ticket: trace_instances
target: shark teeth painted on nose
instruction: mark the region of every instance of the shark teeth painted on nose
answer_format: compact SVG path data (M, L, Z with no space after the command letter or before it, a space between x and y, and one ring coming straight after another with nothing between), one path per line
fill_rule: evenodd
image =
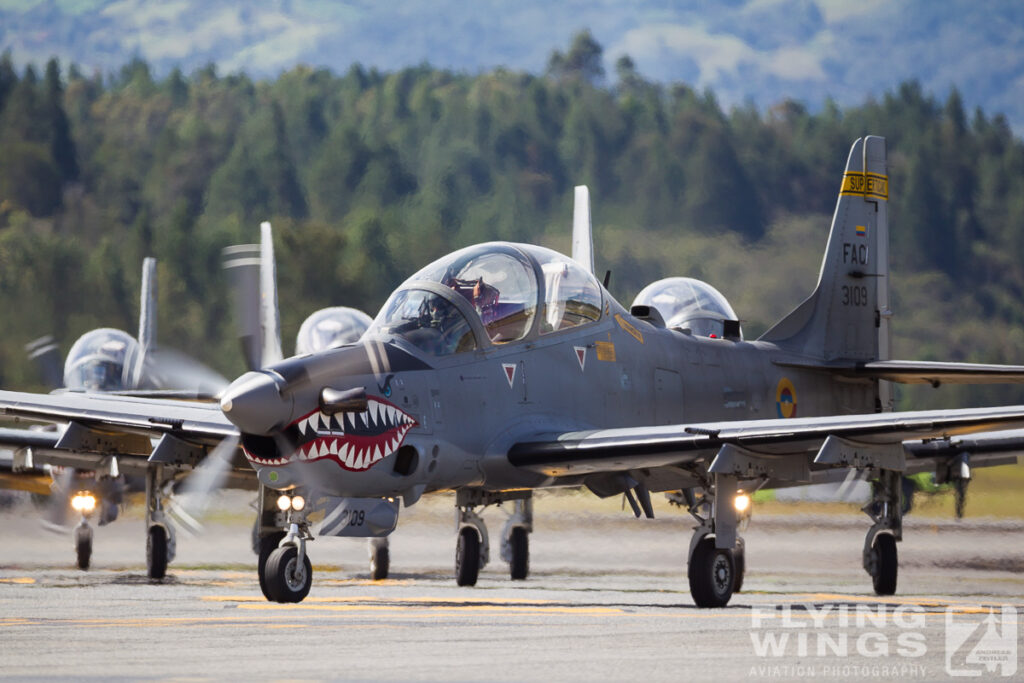
M366 470L398 450L409 430L418 425L416 420L399 408L384 399L372 397L368 401L366 411L359 413L347 413L331 416L315 411L293 422L289 427L294 427L297 433L297 449L287 457L264 458L243 449L248 459L253 463L266 466L284 466L294 462L312 462L322 460L332 460L344 469L357 472Z

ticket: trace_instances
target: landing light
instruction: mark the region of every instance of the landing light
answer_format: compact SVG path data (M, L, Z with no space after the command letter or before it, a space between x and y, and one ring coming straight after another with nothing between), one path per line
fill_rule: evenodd
M751 500L749 495L741 493L734 498L734 506L737 512L742 513L746 512L750 507Z
M71 502L72 507L76 512L89 513L95 509L96 503L96 499L91 493L79 493L72 497Z
M283 493L277 500L277 507L282 511L294 510L299 511L303 510L306 504L304 497L300 495L296 495L293 497Z

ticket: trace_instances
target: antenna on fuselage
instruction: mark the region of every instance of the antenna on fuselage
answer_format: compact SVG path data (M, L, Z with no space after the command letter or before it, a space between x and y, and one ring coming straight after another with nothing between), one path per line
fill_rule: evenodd
M572 243L572 258L585 268L592 276L595 272L593 248L592 227L589 190L586 185L575 186L574 199L573 230Z

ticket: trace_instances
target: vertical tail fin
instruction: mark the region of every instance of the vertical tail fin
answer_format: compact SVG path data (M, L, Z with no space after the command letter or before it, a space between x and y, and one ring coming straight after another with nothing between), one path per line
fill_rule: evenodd
M251 370L257 370L282 359L276 277L276 269L270 223L264 222L261 226L261 241L259 245L241 245L225 248L223 252L223 266L229 280L229 285L232 290L239 334L247 367Z
M261 223L260 263L260 299L263 342L263 366L280 361L283 357L281 339L276 272L276 263L274 253L271 224L267 222Z
M575 186L574 199L573 232L572 239L572 258L582 266L590 273L594 275L594 260L589 190L586 185Z
M843 360L867 361L888 358L889 349L888 246L888 222L887 217L888 183L885 138L869 136L855 142L850 151L817 284L812 294L794 310L765 333L760 339L822 361Z
M140 307L138 341L140 347L132 373L131 382L131 387L138 388L141 384L145 368L147 356L156 348L157 322L157 260L152 257L145 257L143 263L140 298Z

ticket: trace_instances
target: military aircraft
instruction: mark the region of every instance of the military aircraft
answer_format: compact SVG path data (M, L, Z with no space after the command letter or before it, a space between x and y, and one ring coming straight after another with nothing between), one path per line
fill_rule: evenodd
M0 446L10 446L0 457L0 468L12 472L7 484L43 492L38 482L50 478L48 526L62 531L68 504L81 516L74 530L76 561L81 570L90 567L94 537L90 519L95 510L101 526L116 520L127 487L137 481L153 489L147 512L147 567L151 578L161 578L176 551L174 527L164 515L163 497L156 493L173 482L173 477L154 477L156 466L130 457L121 463L115 454L95 454L96 444L90 444L81 452L71 452L80 436L74 429L24 430L0 429ZM227 386L226 378L191 358L166 348L157 348L157 296L156 259L147 258L143 261L138 339L119 329L101 328L84 333L72 346L60 371L58 347L49 336L28 344L29 357L38 363L43 381L56 391L73 393L100 392L137 395L212 398ZM128 482L126 474L137 480ZM189 515L184 508L179 514Z
M272 227L268 221L260 225L261 234L260 243L227 247L223 252L223 266L233 293L240 338L247 366L252 371L283 360ZM301 356L320 352L357 342L372 324L372 318L358 309L342 306L334 306L315 311L303 321L296 338L294 355ZM286 534L280 530L276 509L266 514L261 503L254 528L254 551L259 557L258 563L260 584L265 593L264 568L266 559ZM369 539L370 576L374 580L387 579L390 563L389 546L386 537ZM268 500L266 488L259 484L259 501Z
M896 592L898 542L902 537L899 482L902 473L951 467L950 457L939 449L906 449L905 441L953 444L962 435L1024 426L1024 406L892 413L891 382L1024 382L1024 367L891 360L889 356L888 181L885 140L874 136L856 140L850 150L817 285L806 300L754 342L747 340L725 299L704 282L670 283L625 309L594 276L588 197L578 188L572 259L543 247L499 242L467 247L422 268L393 293L359 343L278 362L238 377L215 405L120 396L0 392L0 411L15 419L68 422L83 434L103 434L102 452L180 461L237 441L263 486L281 493L261 498L261 511L285 534L261 567L269 600L299 602L311 589L312 571L307 549L314 528L309 512L322 511L318 535L384 537L396 527L400 502L409 507L430 491L455 491L457 512L456 581L471 586L488 555L488 536L478 507L526 499L539 487L584 486L601 497L628 493L649 517L651 491L681 490L697 523L688 553L688 584L697 606L727 605L741 576L742 553L733 501L739 488L812 482L836 469L869 469L876 484L862 559L877 594ZM529 520L525 514L507 530L513 577L528 563ZM1005 460L1005 453L971 452L972 466ZM139 436L160 439L155 449L141 447Z

